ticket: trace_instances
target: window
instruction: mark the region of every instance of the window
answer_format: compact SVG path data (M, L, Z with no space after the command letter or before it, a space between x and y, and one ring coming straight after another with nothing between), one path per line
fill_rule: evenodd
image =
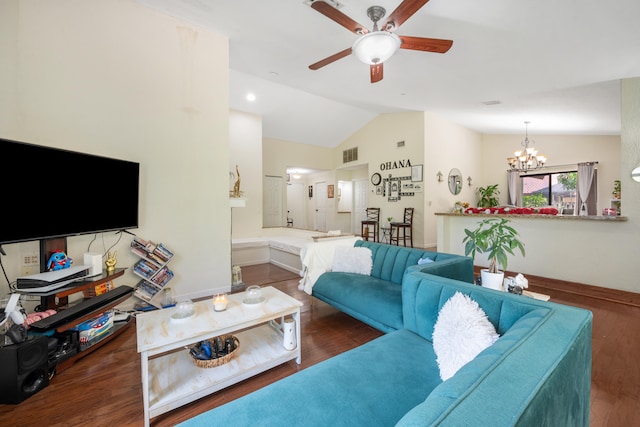
M562 213L572 213L576 203L577 171L562 171L564 172L526 175L521 176L522 199L524 207L556 206Z

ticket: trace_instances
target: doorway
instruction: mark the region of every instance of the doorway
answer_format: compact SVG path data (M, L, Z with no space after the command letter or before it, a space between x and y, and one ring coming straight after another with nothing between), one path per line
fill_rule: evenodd
M305 195L306 187L303 182L292 182L287 185L287 220L292 219L292 226L296 228L307 228L307 223L305 211Z
M267 175L264 179L263 198L264 196L263 227L277 227L282 226L283 216L283 193L282 189L283 185L283 178L278 176L271 176Z
M368 181L365 179L353 180L354 186L354 201L353 224L352 223L353 230L358 230L355 232L360 233L361 227L361 221L367 219L366 210L368 207L369 201L368 203L369 188Z
M314 196L315 200L315 230L320 231L326 231L326 217L327 215L326 211L327 199L327 182L316 182L314 192L315 192Z

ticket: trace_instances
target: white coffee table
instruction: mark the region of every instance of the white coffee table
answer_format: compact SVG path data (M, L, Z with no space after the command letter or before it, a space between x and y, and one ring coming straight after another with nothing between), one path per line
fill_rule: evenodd
M214 312L212 298L194 303L195 313L193 317L179 320L171 319L177 308L171 308L142 313L136 317L138 351L141 356L141 363L145 426L149 425L150 419L293 359L300 365L301 357L300 307L304 304L294 298L272 287L262 287L265 302L254 305L243 304L244 293L230 294L228 308L221 312ZM196 367L186 347L202 340L225 334L232 334L239 338L238 355L226 364L211 368ZM283 334L281 325L287 315L295 320L297 346L292 350L286 350L283 346Z

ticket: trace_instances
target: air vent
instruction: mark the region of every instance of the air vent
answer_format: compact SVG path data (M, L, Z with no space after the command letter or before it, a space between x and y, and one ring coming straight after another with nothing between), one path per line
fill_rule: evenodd
M356 147L349 149L343 151L343 163L346 163L359 160L358 159L358 149L359 148Z
M341 9L343 6L343 4L335 0L323 0L327 3L332 6L336 9ZM316 1L322 1L320 0L306 0L302 2L309 6Z

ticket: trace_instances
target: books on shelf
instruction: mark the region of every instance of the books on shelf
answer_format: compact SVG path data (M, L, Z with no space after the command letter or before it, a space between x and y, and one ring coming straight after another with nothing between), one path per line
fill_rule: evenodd
M135 295L139 298L158 306L153 300L161 289L174 277L174 273L166 266L173 256L173 252L161 243L157 243L135 236L131 244L131 251L141 258L133 267L133 273L143 279L136 286Z
M151 241L144 240L136 236L131 244L131 250L139 256L147 258L159 263L163 264L169 261L173 257L173 253L165 246L161 243L157 244Z
M142 299L148 301L152 299L157 293L160 289L145 281L141 280L136 286L135 294Z

